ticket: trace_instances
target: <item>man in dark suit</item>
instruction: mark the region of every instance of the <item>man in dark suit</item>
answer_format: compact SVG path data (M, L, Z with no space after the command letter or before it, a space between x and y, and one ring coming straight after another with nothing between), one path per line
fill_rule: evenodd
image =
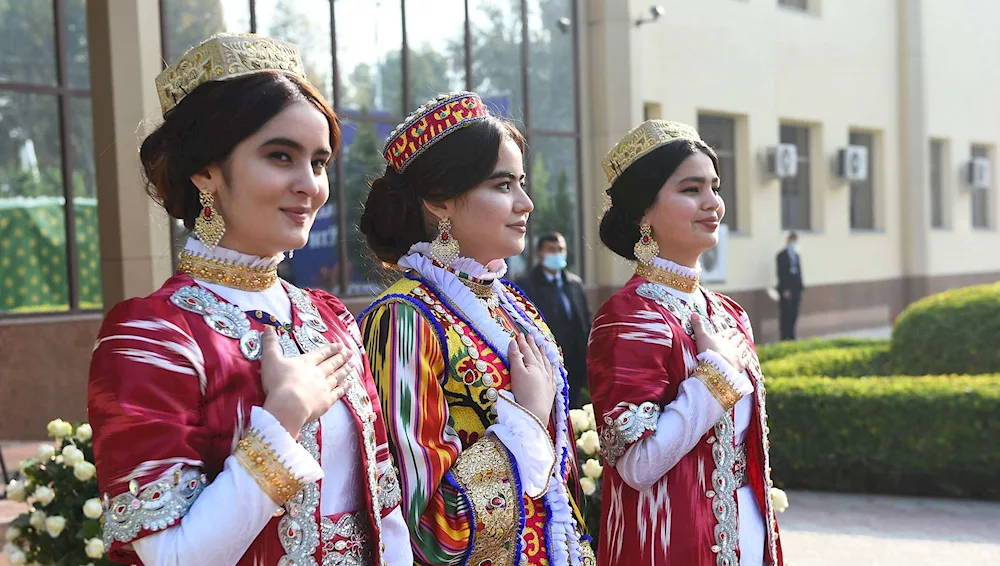
M547 233L539 238L536 250L537 264L516 282L535 304L545 318L563 352L570 390L570 406L575 409L582 406L581 390L587 385L586 364L586 349L592 322L592 316L580 277L567 271L567 245L564 237L558 233Z
M780 296L779 305L780 318L779 323L781 340L795 340L795 327L798 315L803 286L801 259L798 253L797 244L797 236L796 232L790 232L787 238L786 246L777 256L778 291Z

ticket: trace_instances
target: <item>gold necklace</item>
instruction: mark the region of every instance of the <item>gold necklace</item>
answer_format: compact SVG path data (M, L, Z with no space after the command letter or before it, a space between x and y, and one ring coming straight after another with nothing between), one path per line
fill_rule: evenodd
M659 283L682 292L691 293L695 292L699 286L700 277L692 277L676 273L667 269L659 268L647 263L639 262L635 273L641 276L652 282Z
M255 268L238 265L218 259L208 257L183 250L180 255L178 269L196 279L244 291L263 291L274 285L278 278L277 273L277 267L265 268Z
M495 292L492 284L482 283L459 276L459 280L468 288L472 291L476 298L484 303L488 309L496 308L499 304L499 298Z

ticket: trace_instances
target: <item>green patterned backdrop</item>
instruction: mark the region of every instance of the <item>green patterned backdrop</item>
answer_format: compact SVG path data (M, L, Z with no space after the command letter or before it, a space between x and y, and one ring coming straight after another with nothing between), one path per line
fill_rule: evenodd
M0 312L41 312L65 310L69 308L66 238L64 220L64 199L60 197L0 199ZM99 242L96 203L94 198L78 198L74 200L79 263L80 307L84 309L96 309L102 306Z

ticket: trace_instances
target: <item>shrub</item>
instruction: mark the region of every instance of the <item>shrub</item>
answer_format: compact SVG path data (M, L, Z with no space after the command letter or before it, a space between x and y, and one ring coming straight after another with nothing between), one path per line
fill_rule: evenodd
M1000 372L1000 349L997 338L1000 334L1000 283L951 290L924 298L912 304L897 319L892 338L892 360L899 373L928 374L958 373L963 374L991 373Z
M1000 499L1000 485L996 480L1000 457L1000 375L972 376L946 376L839 379L819 377L787 377L768 380L768 410L770 418L771 464L786 487L835 491Z
M7 542L4 549L10 564L38 564L44 566L66 566L80 564L109 565L102 539L101 520L102 507L93 463L94 459L90 425L84 423L76 427L57 418L48 425L49 435L57 441L58 447L47 444L40 445L37 458L30 458L19 463L24 480L13 480L6 486L6 494L12 501L29 502L29 510L13 520L6 534Z
M784 358L795 354L833 348L841 348L868 345L882 341L862 338L837 338L833 339L813 338L799 341L787 341L757 346L757 354L762 363L773 360Z
M811 376L854 377L890 375L890 342L885 340L845 347L839 347L813 350L789 355L785 357L762 363L762 371L766 377Z

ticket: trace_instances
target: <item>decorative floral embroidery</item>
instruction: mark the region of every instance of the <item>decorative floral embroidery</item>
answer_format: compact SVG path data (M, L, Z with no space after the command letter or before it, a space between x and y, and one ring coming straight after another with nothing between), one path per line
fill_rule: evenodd
M381 476L378 482L379 502L382 511L390 510L400 504L402 497L401 488L396 469L393 465Z
M737 566L739 562L736 551L738 543L738 519L735 492L738 487L734 472L736 453L734 442L734 424L730 414L724 414L722 418L714 427L716 441L712 443L712 453L715 464L715 469L712 474L712 488L714 492L712 499L712 510L717 522L714 530L715 543L710 549L717 555L716 562L718 566Z
M479 565L486 563L495 566L517 565L515 557L517 550L515 542L520 535L518 527L520 521L518 515L520 498L514 478L513 466L506 450L495 437L489 435L462 452L453 467L454 476L468 496L476 522L472 551L466 563Z
M601 434L601 452L611 466L615 466L617 461L631 444L639 440L646 431L655 431L660 410L659 406L651 401L647 401L638 405L627 403L619 403L614 410L604 416L605 425ZM613 418L613 413L619 413Z
M113 542L131 542L143 530L159 531L165 529L184 516L207 484L207 478L199 469L191 467L182 467L169 476L156 481L141 489L136 481L130 482L129 491L121 494L109 501L106 494L103 503L105 509L103 538L105 547L110 548Z
M371 564L372 560L371 550L368 546L368 534L366 530L363 514L355 512L342 514L335 522L330 517L324 517L321 522L322 552L322 566L362 566Z

